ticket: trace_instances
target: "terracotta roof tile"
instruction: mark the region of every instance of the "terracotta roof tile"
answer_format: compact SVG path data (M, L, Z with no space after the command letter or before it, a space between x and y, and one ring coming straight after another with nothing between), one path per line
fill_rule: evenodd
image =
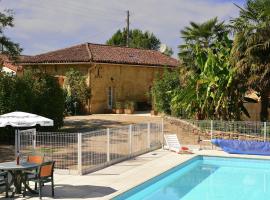
M50 63L59 63L82 62L112 63L127 64L143 65L164 66L169 66L174 67L178 66L179 62L175 59L170 57L163 54L158 51L135 48L132 48L116 46L112 46L99 44L86 43L67 48L54 51L34 56L26 57L21 59L21 64Z
M13 71L17 72L18 71L22 71L22 66L15 63L16 62L11 61L7 55L1 54L0 55L0 59L2 63L3 61L2 66L8 68ZM21 55L20 58L18 59L21 59Z

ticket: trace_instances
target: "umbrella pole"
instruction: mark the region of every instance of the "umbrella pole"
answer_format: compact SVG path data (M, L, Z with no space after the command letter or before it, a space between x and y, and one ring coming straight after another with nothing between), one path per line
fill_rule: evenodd
M18 129L15 129L15 160L19 152L19 140Z

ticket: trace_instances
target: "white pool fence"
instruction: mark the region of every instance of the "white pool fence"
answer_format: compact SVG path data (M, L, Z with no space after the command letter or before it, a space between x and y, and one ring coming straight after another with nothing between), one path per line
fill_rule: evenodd
M162 147L163 141L163 121L159 123L154 123L134 124L117 128L108 128L89 132L81 133L46 132L38 132L34 129L23 130L16 133L15 140L16 152L20 152L20 154L26 154L35 151L45 154L45 158L47 159L56 161L56 173L73 174L85 174L105 167L124 160Z

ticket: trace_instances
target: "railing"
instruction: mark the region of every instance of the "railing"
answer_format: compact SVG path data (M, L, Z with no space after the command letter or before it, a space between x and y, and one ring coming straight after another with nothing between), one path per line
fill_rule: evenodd
M182 133L188 134L193 137L197 135L199 139L212 139L216 138L231 139L252 140L261 141L270 141L270 122L248 121L231 121L209 120L190 120L180 119L169 117L168 116L167 121L182 129Z
M16 136L16 147L22 154L34 151L38 151L44 153L46 158L47 159L56 161L56 168L58 173L79 174L85 174L90 172L135 156L156 149L161 148L163 140L163 123L148 123L144 124L137 124L125 126L118 128L111 128L83 133L42 132L36 132L33 129L19 132Z

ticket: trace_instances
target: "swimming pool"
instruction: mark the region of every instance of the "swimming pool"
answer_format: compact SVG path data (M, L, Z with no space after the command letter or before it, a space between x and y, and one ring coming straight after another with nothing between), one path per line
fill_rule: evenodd
M148 181L114 198L114 200L180 200L244 200L263 200L270 199L270 160L233 158L214 157L202 156L198 156Z

